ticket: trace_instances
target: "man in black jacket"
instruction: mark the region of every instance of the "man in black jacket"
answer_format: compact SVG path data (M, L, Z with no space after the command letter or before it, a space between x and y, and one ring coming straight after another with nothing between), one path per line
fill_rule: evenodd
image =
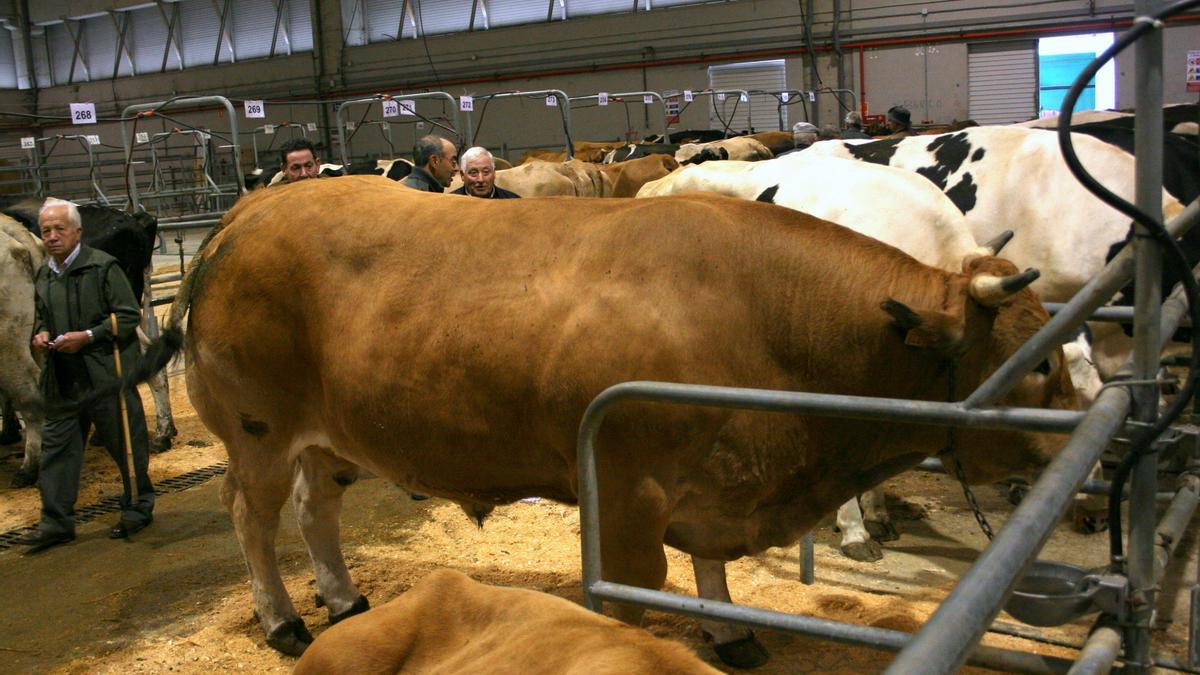
M49 257L35 275L36 319L31 348L45 358L40 385L48 406L38 481L42 502L41 520L36 531L15 541L41 550L75 539L74 511L84 454L85 434L89 424L96 427L96 437L118 465L124 484L120 520L109 532L110 538L123 538L151 524L155 490L148 476L148 433L140 398L135 387L124 389L138 498L134 503L129 480L119 398L116 392L75 409L62 405L115 379L114 343L118 346L123 367L127 371L135 365L139 352L135 330L141 318L139 304L117 261L106 253L81 244L81 218L74 203L48 198L39 212L40 232ZM112 314L118 319L115 332L110 319Z
M461 155L461 168L464 185L450 193L489 199L503 199L520 198L518 194L495 186L496 175L494 157L485 147L471 147Z
M449 140L433 135L427 135L417 140L414 148L413 157L414 169L401 183L407 187L423 191L441 193L450 185L457 167L458 159L456 148Z

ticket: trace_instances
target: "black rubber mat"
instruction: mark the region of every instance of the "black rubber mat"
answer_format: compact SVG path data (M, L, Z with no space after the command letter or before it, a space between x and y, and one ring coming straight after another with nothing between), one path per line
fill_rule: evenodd
M155 487L155 495L163 495L183 491L202 484L214 477L225 474L227 462L221 462L207 467L203 467L159 482ZM120 508L120 498L116 494L90 505L77 509L75 514L76 524L83 524L104 515L118 512ZM30 525L0 533L0 550L11 548L15 539L34 530L37 525Z

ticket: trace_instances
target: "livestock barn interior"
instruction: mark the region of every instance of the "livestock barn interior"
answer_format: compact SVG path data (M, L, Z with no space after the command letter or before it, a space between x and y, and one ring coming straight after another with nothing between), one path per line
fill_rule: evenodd
M6 400L0 444L0 668L7 672L510 672L1015 673L1200 672L1200 541L1190 526L1200 499L1200 427L1193 405L1200 220L1200 0L927 0L0 0L0 227L13 259L0 260L0 396ZM143 358L107 284L98 297L114 328L84 324L78 304L49 342L55 280L85 273L51 233L54 214L82 226L82 243L117 258L142 306ZM85 361L90 385L136 381L146 422L110 387L112 444L70 444L61 430L84 391L61 383ZM148 449L152 508L122 481ZM430 134L451 142L426 163L417 141ZM311 149L312 172L292 173Z

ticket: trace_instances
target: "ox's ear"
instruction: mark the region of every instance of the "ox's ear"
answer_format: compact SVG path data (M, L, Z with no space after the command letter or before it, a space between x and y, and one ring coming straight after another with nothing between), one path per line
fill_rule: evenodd
M934 349L947 358L952 358L958 354L964 333L962 317L939 311L928 310L916 311L900 302L890 298L881 304L881 308L893 318L893 326L905 333L905 344L913 347Z
M727 149L721 146L718 150L718 154L721 160L729 160L729 153Z

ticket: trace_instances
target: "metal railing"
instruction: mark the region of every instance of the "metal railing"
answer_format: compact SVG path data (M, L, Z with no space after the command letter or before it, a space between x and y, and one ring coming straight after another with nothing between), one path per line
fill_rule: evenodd
M1121 252L994 373L961 402L946 403L651 382L626 382L608 388L591 402L581 421L577 446L584 604L597 612L606 600L715 620L805 634L880 649L901 650L887 673L952 673L965 663L1029 672L1063 672L1062 660L1039 658L1038 663L1028 663L1029 654L996 649L983 658L978 642L1050 535L1113 436L1127 426L1126 417L1134 411L1132 425L1148 423L1156 413L1158 356L1186 312L1178 290L1161 305L1161 252L1149 237L1140 237L1136 246ZM891 635L878 629L800 617L603 581L595 442L608 409L627 400L663 402L871 420L885 420L983 428L1071 432L1071 436L985 550L917 634ZM1197 506L1200 481L1189 479L1173 496L1166 517L1154 523L1157 478L1152 456L1139 458L1129 492L1131 518L1129 539L1127 621L1114 629L1112 616L1103 615L1070 672L1105 672L1124 649L1125 666L1141 672L1150 668L1150 621L1155 593L1171 551ZM1129 384L1104 388L1087 412L990 407L1136 274L1137 296L1134 309L1135 350L1123 372L1133 379ZM1149 213L1161 212L1161 37L1160 33L1138 51L1137 65L1139 150L1137 157L1138 206ZM1165 226L1172 237L1179 237L1200 220L1200 207L1195 201ZM1192 589L1191 657L1200 659L1200 580ZM1151 0L1138 0L1140 13L1150 10ZM1143 122L1142 111L1153 111Z
M648 105L647 97L657 101L664 110L660 120L662 129L663 143L670 144L670 135L666 112L666 103L663 96L659 92L645 91L637 91L606 94L609 104L613 102L627 104L631 99ZM599 100L600 94L571 97L567 99L569 108L570 103L578 101Z
M464 140L471 138L469 129L470 119L467 115L467 133L465 137L460 133L463 128L456 100L451 94L444 92L423 92L393 96L381 94L366 98L354 99L342 102L338 106L335 116L339 145L339 154L343 167L349 167L349 138L346 133L347 129L345 115L352 106L361 105L381 104L387 100L410 100L433 99L443 100L449 103L454 117L454 133ZM390 133L390 124L385 120L380 123L387 125L386 137L392 148Z
M564 146L568 159L574 158L571 130L570 107L569 103L570 98L564 91L556 89L547 89L522 92L505 92L475 96L474 101L481 101L485 102L497 99L510 98L523 98L554 97L557 103L556 107L559 111L562 123L565 141ZM468 112L466 116L467 124L467 138L473 142L474 136L472 132L472 114Z

